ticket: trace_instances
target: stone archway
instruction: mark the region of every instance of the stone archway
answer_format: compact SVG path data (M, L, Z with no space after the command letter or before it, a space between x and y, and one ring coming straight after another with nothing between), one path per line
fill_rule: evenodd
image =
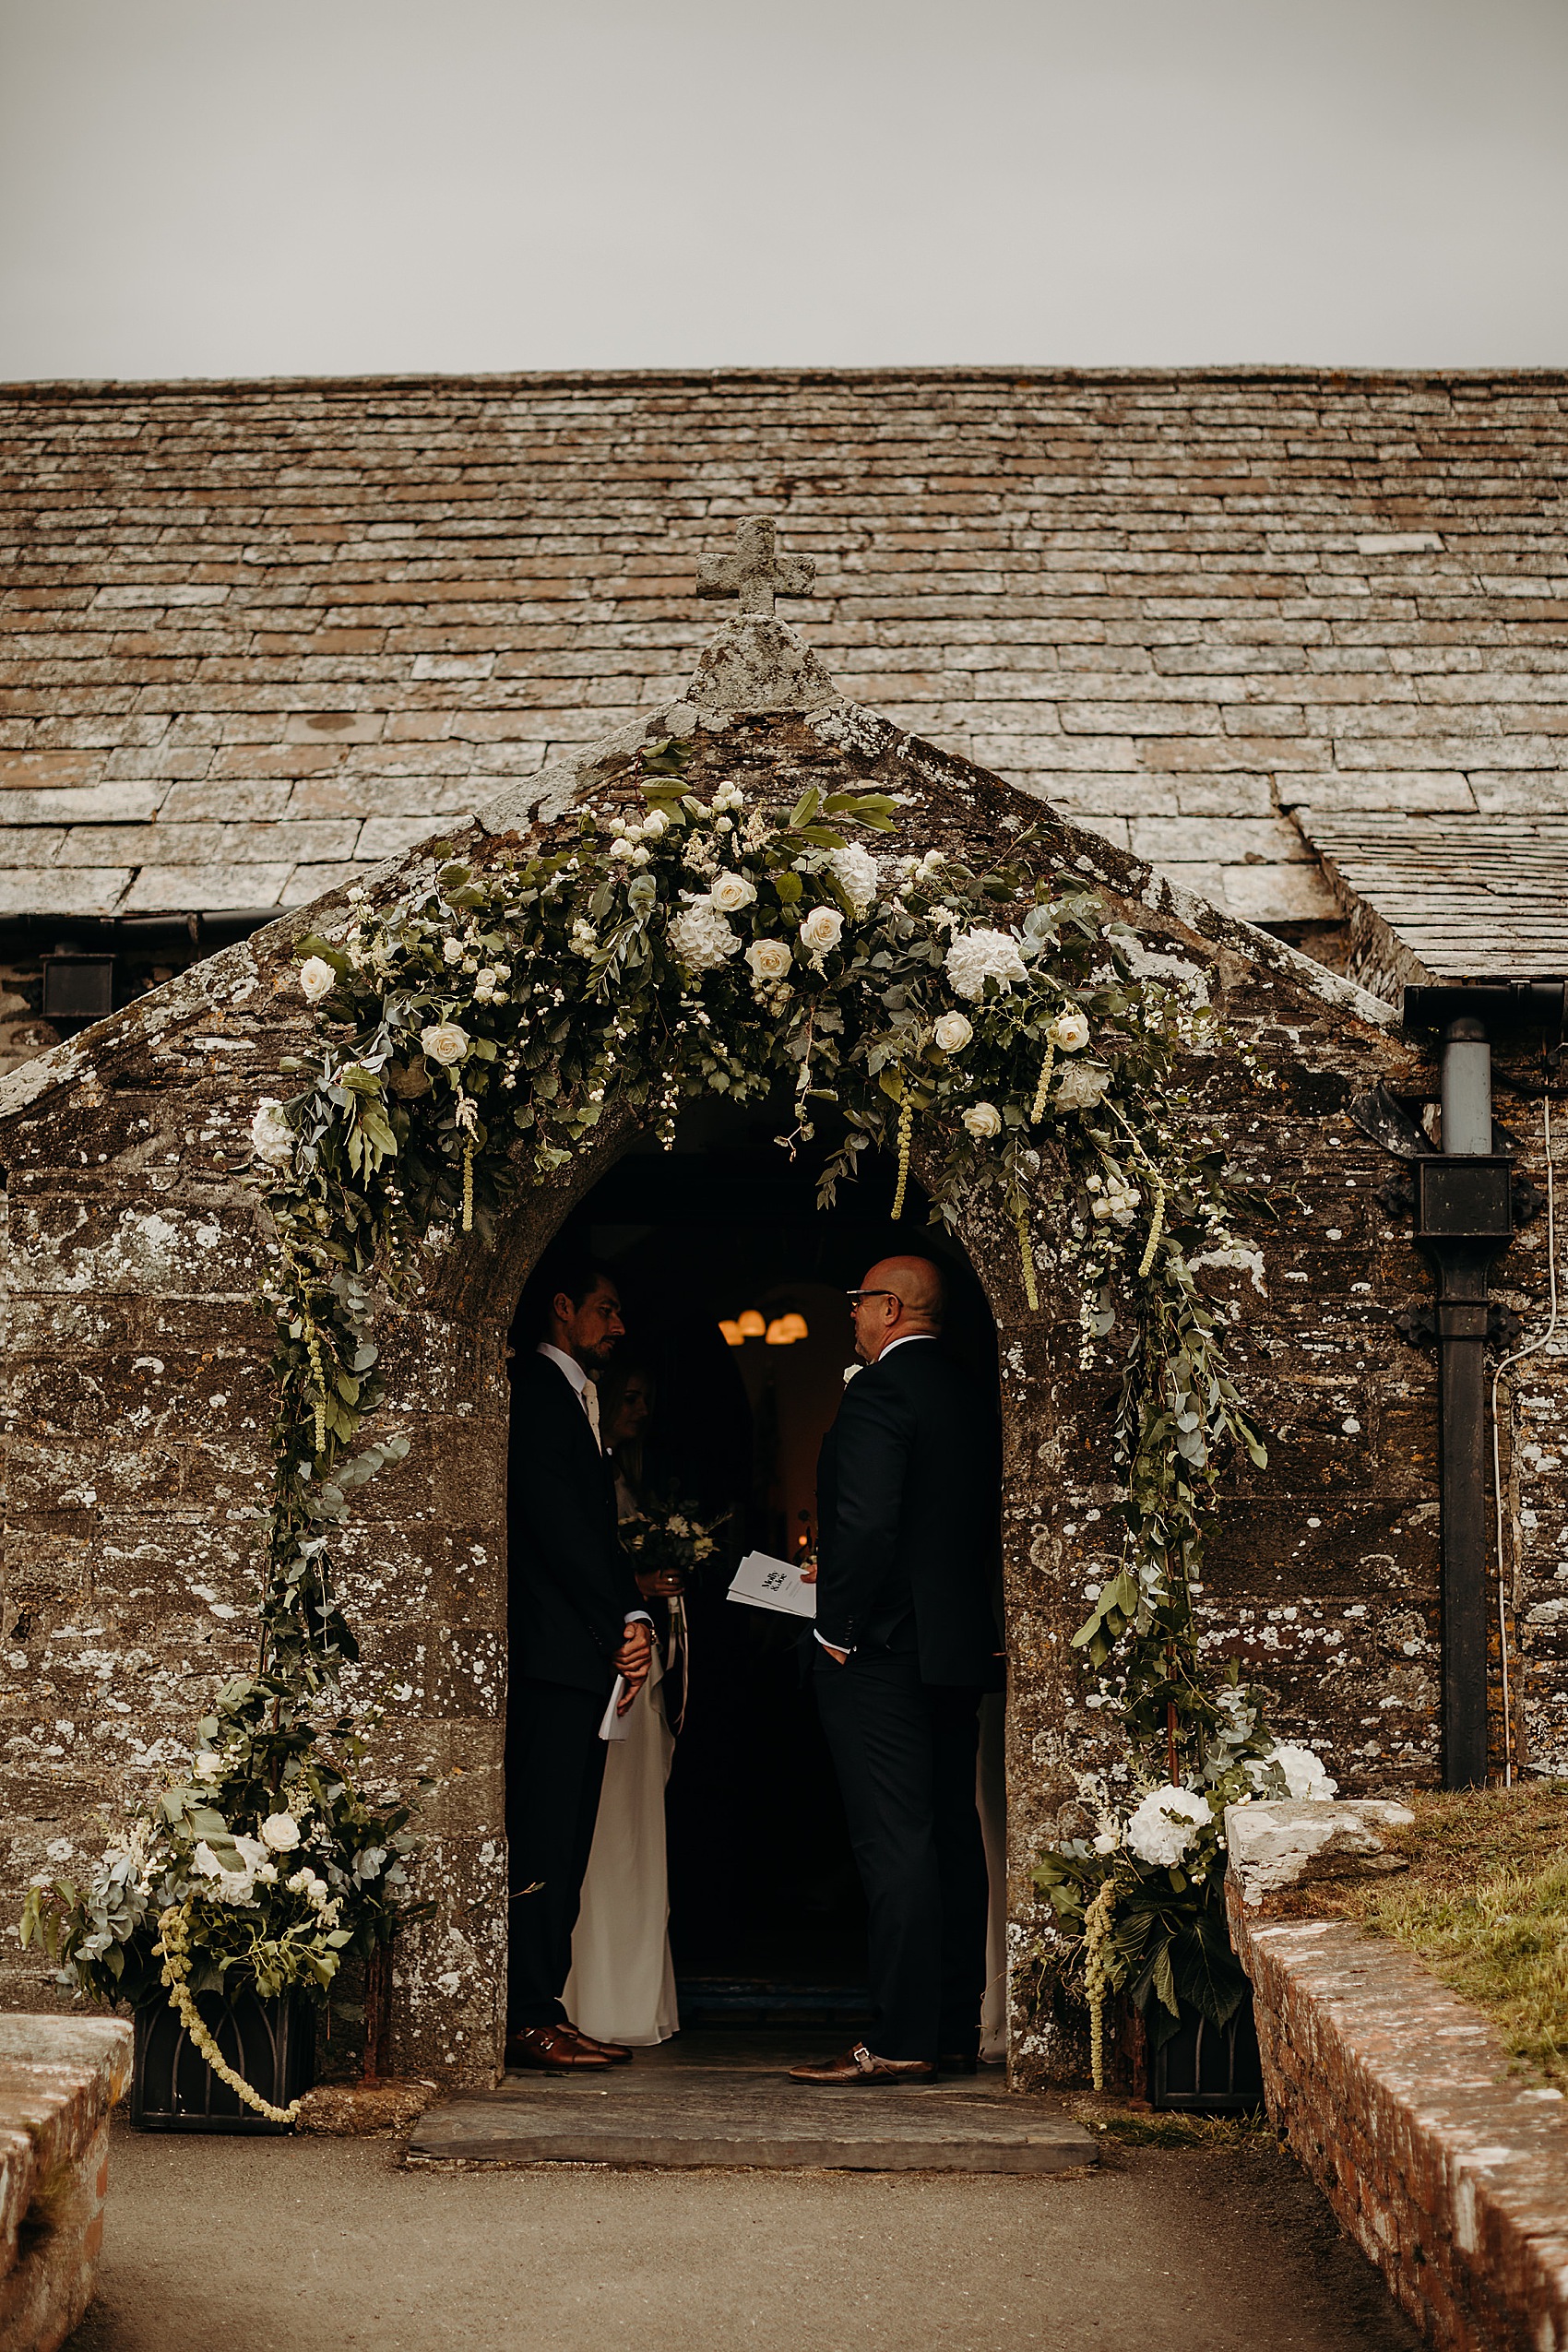
M388 1629L390 1646L426 1650L417 1686L451 1712L432 1716L421 1743L441 1778L426 1812L433 1844L421 1878L439 1914L410 1941L399 1963L394 2035L398 2061L468 2082L495 2080L504 2034L505 1928L505 1461L509 1396L505 1360L508 1336L528 1277L555 1236L638 1142L631 1122L619 1120L552 1184L522 1192L492 1242L453 1240L439 1257L424 1299L389 1354L391 1404L418 1362L429 1419L396 1483L424 1457L429 1496L410 1500L444 1522L409 1548L416 1594L430 1610L427 1642ZM1011 1695L1005 1764L1010 1942L1027 1941L1035 1898L1027 1874L1041 1823L1074 1795L1067 1740L1093 1740L1097 1727L1087 1715L1070 1725L1070 1635L1078 1620L1082 1564L1059 1515L1041 1514L1042 1485L1055 1484L1073 1448L1049 1401L1065 1391L1072 1362L1058 1360L1063 1334L1076 1343L1076 1324L1051 1313L1026 1314L1014 1235L984 1217L960 1221L956 1246L972 1270L995 1329L1004 1439L1003 1600ZM1029 2056L1015 2004L1015 2055Z

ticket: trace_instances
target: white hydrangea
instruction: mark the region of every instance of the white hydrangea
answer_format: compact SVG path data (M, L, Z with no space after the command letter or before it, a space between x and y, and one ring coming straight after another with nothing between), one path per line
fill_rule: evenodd
M1284 1776L1289 1799L1296 1801L1330 1801L1336 1796L1338 1785L1313 1751L1301 1745L1283 1743L1275 1745L1264 1761L1264 1766L1276 1766Z
M987 980L994 980L1003 990L1028 977L1015 937L1009 932L981 926L954 938L945 953L944 965L950 983L958 996L976 1002L982 996Z
M875 860L862 845L849 844L833 851L828 860L829 868L858 914L863 914L874 901L880 879Z
M707 898L698 898L670 921L669 939L672 953L685 970L694 975L721 967L725 960L738 953L743 943L726 920Z
M266 1165L279 1168L288 1165L292 1157L295 1139L284 1115L283 1105L277 1098L264 1097L259 1103L249 1131L254 1155Z
M1152 1789L1142 1800L1126 1823L1125 1843L1140 1859L1153 1866L1172 1867L1178 1865L1213 1818L1206 1798L1197 1792L1169 1784Z
M1094 1065L1078 1063L1069 1065L1062 1070L1052 1092L1052 1099L1057 1108L1069 1111L1091 1108L1102 1099L1111 1085L1110 1073Z

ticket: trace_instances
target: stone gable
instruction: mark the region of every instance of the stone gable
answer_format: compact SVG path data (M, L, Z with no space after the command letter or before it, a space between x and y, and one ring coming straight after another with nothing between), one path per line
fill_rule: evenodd
M731 775L779 805L811 781L897 792L899 847L947 846L982 862L1043 816L1046 863L1104 892L1159 952L1202 967L1229 1022L1279 1081L1260 1094L1229 1051L1191 1065L1195 1102L1251 1180L1280 1195L1283 1221L1240 1261L1206 1270L1235 1319L1239 1372L1269 1437L1270 1468L1236 1483L1209 1557L1206 1638L1272 1692L1279 1730L1321 1743L1347 1790L1389 1793L1436 1775L1437 1628L1434 1377L1392 1320L1426 1289L1405 1234L1374 1191L1389 1167L1343 1115L1350 1096L1377 1080L1420 1094L1430 1077L1384 1006L991 775L837 695L792 634L769 622L723 631L684 697L517 783L444 837L468 856L501 858L611 795L638 742L681 734L697 789ZM311 1036L290 952L296 936L341 918L337 893L215 956L0 1084L6 1218L5 1741L12 1900L53 1838L94 1847L93 1812L158 1781L220 1677L249 1665L256 1557L245 1518L266 1489L269 1332L253 1304L262 1232L246 1131L259 1096L292 1090L282 1063ZM592 1154L519 1200L493 1247L458 1238L433 1256L422 1295L386 1330L388 1401L374 1433L409 1435L409 1457L364 1491L341 1551L346 1603L365 1646L360 1685L397 1693L385 1753L401 1775L434 1774L424 1884L440 1907L398 1963L398 2064L472 2083L492 2080L499 2047L505 1907L504 1815L505 1336L523 1277L560 1220L631 1140L613 1118ZM1070 1638L1112 1553L1107 1383L1078 1372L1076 1304L1050 1291L1027 1308L1014 1235L977 1213L960 1229L998 1324L1006 1436L1006 1601L1012 1679L1008 1737L1016 2059L1025 2080L1044 2060L1030 1994L1037 1916L1028 1869L1042 1843L1076 1823L1075 1766L1099 1752L1104 1726L1086 1709ZM1538 1754L1562 1739L1550 1657L1528 1657ZM1543 1523L1558 1491L1538 1448L1511 1463ZM372 871L374 895L389 899L431 870L419 849ZM38 1967L12 1954L12 1999L37 2004ZM1534 1593L1545 1558L1533 1533L1519 1575ZM782 651L797 685L767 699Z

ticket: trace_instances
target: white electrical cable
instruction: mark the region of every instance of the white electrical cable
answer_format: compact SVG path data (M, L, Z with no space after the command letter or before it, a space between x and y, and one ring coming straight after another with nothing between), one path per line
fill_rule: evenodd
M1550 1295L1550 1319L1544 1333L1536 1340L1498 1362L1491 1386L1491 1436L1496 1530L1496 1560L1504 1756L1504 1787L1513 1787L1513 1747L1507 1623L1507 1591L1503 1536L1503 1506L1498 1410L1499 1386L1503 1372L1549 1347L1560 1321L1556 1258L1554 1179L1550 1099L1542 1098L1542 1115L1547 1191L1547 1241Z

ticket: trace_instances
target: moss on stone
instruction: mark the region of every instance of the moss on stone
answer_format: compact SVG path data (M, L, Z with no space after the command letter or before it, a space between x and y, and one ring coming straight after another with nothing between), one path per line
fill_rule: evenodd
M1367 1931L1403 1942L1445 1984L1494 2020L1519 2070L1568 2089L1568 1782L1558 1780L1496 1789L1420 1794L1410 1799L1417 1818L1410 1827L1387 1833L1386 1844L1409 1860L1409 1873L1348 1890L1343 1907Z

